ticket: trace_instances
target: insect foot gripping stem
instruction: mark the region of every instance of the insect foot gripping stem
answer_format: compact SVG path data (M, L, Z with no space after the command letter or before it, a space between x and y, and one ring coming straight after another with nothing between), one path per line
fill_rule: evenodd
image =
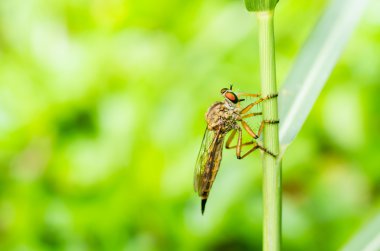
M257 148L258 148L264 152L270 155L275 158L277 157L277 154L275 154L270 151L266 148L257 143Z
M267 96L263 98L265 99L269 99L273 98L278 97L278 93L273 93L275 94L270 94Z
M277 157L277 154L275 154L270 151L262 146L258 145L260 149L264 151L264 152L269 154L270 155L275 158ZM263 120L264 123L269 124L277 124L281 121L277 120ZM276 95L277 97L277 94Z
M263 120L264 123L271 124L277 124L281 121L277 120Z

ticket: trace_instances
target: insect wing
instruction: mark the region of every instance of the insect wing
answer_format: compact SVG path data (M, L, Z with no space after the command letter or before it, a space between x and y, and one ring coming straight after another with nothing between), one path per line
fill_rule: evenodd
M206 163L208 158L210 147L213 141L213 134L215 134L211 131L206 127L206 128L201 145L198 155L195 167L194 174L194 191L197 192L199 191L202 179L202 173L204 172L205 166Z
M221 161L223 144L223 138L219 137L221 136L219 131L211 131L206 128L204 136L198 156L195 168L194 179L194 190L201 196L205 190L209 190L212 182L209 181L213 178L213 171L217 171L219 167Z

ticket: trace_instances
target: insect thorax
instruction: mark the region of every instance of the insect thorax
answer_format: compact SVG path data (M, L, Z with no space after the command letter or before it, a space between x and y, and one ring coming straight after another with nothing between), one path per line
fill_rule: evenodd
M236 121L240 119L239 112L239 108L230 105L223 102L218 102L214 104L208 109L208 110L206 114L206 120L208 125L208 129L213 131L220 130L223 132L221 133L226 133L231 130L235 128L237 128L237 123Z

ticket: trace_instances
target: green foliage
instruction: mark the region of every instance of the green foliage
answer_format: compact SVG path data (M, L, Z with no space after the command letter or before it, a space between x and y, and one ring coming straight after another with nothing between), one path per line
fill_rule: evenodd
M276 5L278 2L278 0L245 0L245 4L248 11L260 12L261 11L271 11L275 9Z
M281 125L280 140L282 147L282 154L286 148L294 139L300 130L314 104L342 53L351 36L362 16L364 11L368 5L368 1L349 0L343 2L339 0L333 0L329 5L309 36L297 58L284 84L281 89L280 98L280 105Z
M348 251L365 250L372 251L379 250L380 246L379 236L380 228L380 214L379 214L375 217L371 218L365 226L363 226L361 230L346 244L342 250L344 251Z
M219 90L233 82L236 91L259 92L258 48L255 23L240 1L193 1L165 0L160 2L107 0L83 1L1 0L0 8L0 250L260 250L262 245L262 177L259 153L239 162L231 151L226 151L204 215L200 214L200 203L192 188L193 169L205 126L204 115L209 105L220 99ZM338 250L368 218L379 210L380 159L379 100L380 59L375 52L380 42L378 2L373 2L344 53L300 133L287 151L283 166L283 250ZM306 37L322 12L325 1L281 1L276 14L276 42L278 83L282 83Z

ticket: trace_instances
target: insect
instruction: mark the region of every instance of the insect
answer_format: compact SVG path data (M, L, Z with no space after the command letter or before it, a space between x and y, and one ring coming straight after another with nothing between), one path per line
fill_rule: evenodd
M253 139L259 139L265 123L275 124L280 122L278 120L274 121L270 120L263 120L261 123L257 133L255 133L245 120L250 117L262 115L262 112L248 112L254 107L265 100L272 98L277 97L277 94L262 97L258 94L241 93L237 94L232 91L232 85L228 88L223 88L221 91L222 96L224 96L224 102L215 102L208 110L205 117L207 124L199 153L197 158L194 175L194 189L201 198L201 212L204 213L206 203L212 186L220 166L222 158L222 152L225 136L232 131L227 139L225 147L228 149L236 148L236 155L238 159L242 159L257 149L259 149L275 157L276 156L253 140L243 143L242 140L242 132L243 128ZM246 100L239 98L245 96L257 98L257 100L251 103L244 108L241 108L239 102ZM252 146L249 150L242 155L242 148L245 146ZM237 133L238 138L235 146L230 146Z

